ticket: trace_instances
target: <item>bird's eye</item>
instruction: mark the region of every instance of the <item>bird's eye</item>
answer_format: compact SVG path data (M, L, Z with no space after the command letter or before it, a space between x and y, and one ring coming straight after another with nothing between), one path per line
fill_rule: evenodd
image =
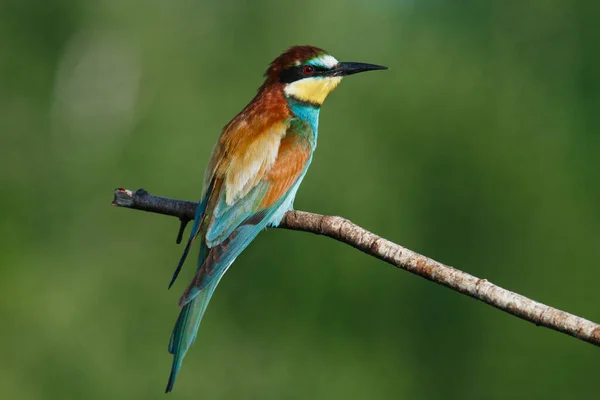
M314 68L311 66L307 65L303 67L303 72L308 75L312 74L314 72Z

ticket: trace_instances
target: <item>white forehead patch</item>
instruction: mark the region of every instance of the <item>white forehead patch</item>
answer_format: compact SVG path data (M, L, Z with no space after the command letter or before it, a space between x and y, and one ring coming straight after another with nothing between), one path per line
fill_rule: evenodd
M308 64L317 66L321 66L327 68L332 68L338 64L339 63L337 59L336 59L332 56L328 54L326 54L319 57L313 59L308 62Z

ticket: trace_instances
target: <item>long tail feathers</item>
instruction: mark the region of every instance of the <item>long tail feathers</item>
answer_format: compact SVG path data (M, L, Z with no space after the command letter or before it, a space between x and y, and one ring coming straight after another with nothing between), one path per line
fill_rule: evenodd
M169 289L171 288L178 276L186 259L192 244L198 233L196 230L196 225L194 225L194 229L192 232L192 234L187 243L183 253L177 266L170 281L168 288Z
M177 266L170 281L168 288L170 289L176 280L187 257L192 244L198 235L199 234L201 222L205 212L206 208L207 199L203 199L197 207L193 226L190 235L183 253Z
M220 279L237 257L250 243L264 227L264 224L260 225L244 225L239 227L229 235L227 239L223 240L220 244L211 248L200 268L184 292L179 301L179 306L184 306L190 302L214 281Z
M180 299L179 304L183 306L172 333L169 345L169 351L173 356L173 362L166 392L172 391L178 372L181 367L182 361L186 353L195 340L202 319L213 293L222 277L236 258L266 225L265 212L250 217L223 241L209 249L206 243L202 240L198 262L198 270L193 280ZM197 213L195 226L190 237L189 246L197 234L199 219ZM174 280L190 248L186 249L174 276Z
M203 316L214 291L220 281L221 275L213 280L190 302L183 307L178 318L172 333L169 345L169 351L173 356L173 362L169 379L166 389L167 393L172 391L176 378L184 357L189 348L194 342Z

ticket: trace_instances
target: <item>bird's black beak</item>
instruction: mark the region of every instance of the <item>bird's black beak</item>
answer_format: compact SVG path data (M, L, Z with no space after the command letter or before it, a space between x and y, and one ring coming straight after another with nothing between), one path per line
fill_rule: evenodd
M367 71L376 70L387 70L387 67L372 64L353 62L341 62L331 71L333 76L345 76Z

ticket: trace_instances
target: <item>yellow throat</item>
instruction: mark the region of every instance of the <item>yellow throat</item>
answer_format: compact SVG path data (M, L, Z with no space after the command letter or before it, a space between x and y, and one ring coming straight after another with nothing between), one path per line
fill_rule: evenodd
M330 92L334 90L341 81L342 77L312 77L299 80L291 83L286 86L284 90L286 96L292 96L301 101L308 102L319 105L322 104Z

